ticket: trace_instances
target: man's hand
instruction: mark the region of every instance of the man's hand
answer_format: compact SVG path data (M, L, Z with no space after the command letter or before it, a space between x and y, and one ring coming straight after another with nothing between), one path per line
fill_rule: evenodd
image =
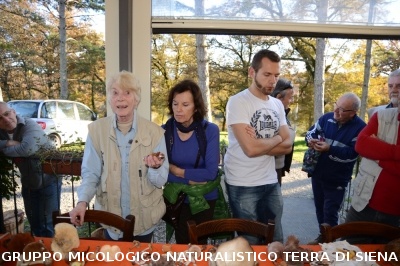
M282 135L277 135L273 137L269 138L257 138L254 129L250 125L242 123L238 123L240 124L235 124L231 125L232 131L235 137L238 141L241 148L246 156L251 157L256 157L265 155L282 142Z
M69 212L70 218L71 223L74 225L79 226L83 225L84 221L84 218L87 206L87 202L81 201L80 200L74 209Z
M254 139L257 139L256 132L255 134L255 129L249 125L246 125L245 129L247 134L249 134L247 135Z
M314 144L314 150L321 152L325 152L329 151L330 145L328 143L321 141L319 141Z
M6 145L6 147L10 147L13 146L18 145L21 143L19 141L11 140L7 140Z
M317 139L310 139L308 142L308 147L313 148L311 149L316 149L314 148L315 146L319 141L318 139Z

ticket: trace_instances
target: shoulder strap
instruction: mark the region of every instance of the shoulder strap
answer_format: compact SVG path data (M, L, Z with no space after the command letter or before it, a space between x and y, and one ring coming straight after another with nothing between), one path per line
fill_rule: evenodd
M193 167L197 168L199 163L200 157L201 156L202 156L204 161L205 159L207 145L206 130L206 129L209 123L208 121L205 121L204 126L200 128L199 129L197 133L196 131L198 143L199 144L199 148L195 164L195 166Z
M203 158L203 160L205 160L206 150L207 146L206 129L209 123L208 121L205 121L204 125L196 130L195 128L195 132L196 136L199 146L199 148L196 160L194 167L197 168L199 163L200 157L201 155ZM173 163L172 156L172 148L174 140L174 138L173 140L174 130L173 119L171 118L166 122L165 127L165 136L167 152L169 161Z
M174 140L173 139L174 130L173 119L171 118L166 122L165 127L165 134L164 132L166 143L167 153L169 162L172 162L172 148Z

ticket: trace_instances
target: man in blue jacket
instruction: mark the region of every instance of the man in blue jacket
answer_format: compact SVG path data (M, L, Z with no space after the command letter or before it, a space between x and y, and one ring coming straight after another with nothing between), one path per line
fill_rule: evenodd
M333 226L338 225L338 212L342 204L347 186L351 178L354 166L359 154L355 150L355 145L358 134L367 125L356 115L361 103L359 97L353 93L344 93L334 105L334 111L323 115L318 120L310 129L305 136L309 147L320 153L314 170L311 176L312 186L317 218L319 224L326 223ZM308 244L318 244L322 239L319 235L318 238Z

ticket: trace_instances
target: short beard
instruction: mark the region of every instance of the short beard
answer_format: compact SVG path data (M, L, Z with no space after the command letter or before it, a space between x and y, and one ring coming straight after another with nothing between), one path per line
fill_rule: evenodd
M397 96L395 97L391 97L390 102L391 102L393 106L398 106L399 101Z
M270 95L265 88L265 87L262 86L257 80L257 74L254 79L254 83L255 83L257 89L263 94L267 96Z

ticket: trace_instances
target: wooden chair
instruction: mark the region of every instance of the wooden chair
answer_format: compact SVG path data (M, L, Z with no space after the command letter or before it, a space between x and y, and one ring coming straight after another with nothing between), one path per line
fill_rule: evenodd
M250 220L234 218L229 218L225 219L220 219L208 221L200 224L196 224L192 219L187 222L190 241L191 244L198 244L200 238L207 236L214 235L220 233L234 232L236 231L257 236L262 236L265 240L265 244L271 243L273 240L275 222L271 220L266 224L259 222Z
M134 230L135 218L133 215L129 215L125 218L109 212L97 210L86 210L84 220L84 222L95 223L100 223L108 225L117 228L123 232L123 236L122 241L133 242L133 234ZM60 214L59 210L52 213L53 223L53 227L58 223L71 223L69 217L69 213Z
M329 224L321 224L320 228L323 242L327 243L332 242L340 238L353 237L362 237L366 236L375 237L382 239L388 240L388 242L395 239L400 238L400 228L381 223L373 222L360 222L350 222L331 227Z

